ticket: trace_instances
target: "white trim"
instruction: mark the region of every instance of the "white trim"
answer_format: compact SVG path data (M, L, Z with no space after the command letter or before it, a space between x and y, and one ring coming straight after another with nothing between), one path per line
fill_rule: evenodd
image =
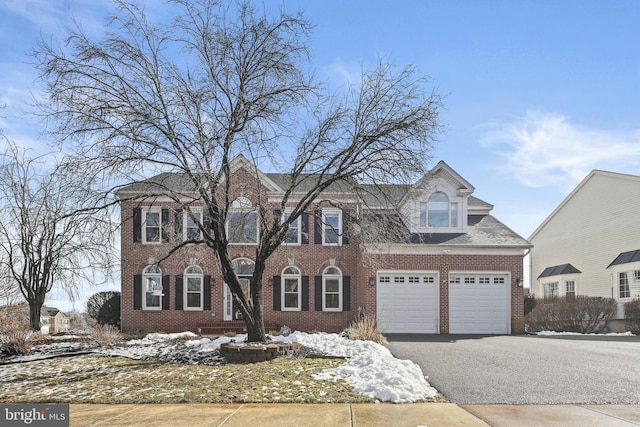
M196 208L183 209L183 219L182 217L183 224L182 237L184 240L188 240L188 220L190 213L195 215L199 215L201 217L197 220L203 225L204 217L203 207L194 207ZM199 233L199 239L202 240L203 236L202 230L198 229ZM198 222L195 224L198 225Z
M281 311L302 311L302 277L301 272L299 268L295 266L287 266L282 270L281 275ZM297 280L297 300L298 302L297 307L286 307L285 303L286 299L286 294L295 294L292 292L286 292L286 288L285 283L287 279L293 279ZM299 272L296 274L285 274L284 271L290 268L294 268Z
M302 214L295 219L297 223L297 242L291 243L286 243L286 234L285 239L282 243L282 245L287 246L300 246L302 243ZM287 209L282 213L281 218L281 225L286 220L285 215L292 213L293 208Z
M342 270L335 266L329 266L323 270L322 275L322 311L329 312L339 312L343 311L343 291L344 293L343 284L343 275ZM338 307L326 307L326 278L333 279L338 279ZM334 268L341 273L338 275L330 274L326 274L326 271L330 268ZM335 295L335 292L330 293Z
M342 210L338 208L322 208L321 212L322 218L321 217L322 229L322 246L342 246L343 239L343 235ZM338 239L338 243L327 243L326 240L327 225L326 214L337 215L338 219L338 229L336 230Z
M183 275L183 311L202 311L204 307L204 276L202 268L196 265L190 265L184 270ZM188 307L188 295L191 293L195 294L195 292L188 292L188 278L198 278L200 281L200 303L198 307ZM191 273L187 273L187 269L195 267L200 270L200 274Z
M147 278L159 277L159 281L158 283L162 288L162 271L158 266L158 273L147 273L146 270L151 267L153 267L152 265L148 265L143 269L142 276L142 284L141 288L142 294L142 304L141 309L147 311L162 311L163 296L158 296L159 303L157 307L155 306L147 307Z
M509 255L524 256L526 251L531 246L505 246L501 247L479 246L454 246L415 244L361 244L363 252L370 255L380 254L385 255L455 255Z
M155 245L162 244L162 233L163 229L162 218L162 207L158 206L145 206L141 208L141 243L144 244ZM148 213L158 213L158 241L147 241L147 228L146 219Z

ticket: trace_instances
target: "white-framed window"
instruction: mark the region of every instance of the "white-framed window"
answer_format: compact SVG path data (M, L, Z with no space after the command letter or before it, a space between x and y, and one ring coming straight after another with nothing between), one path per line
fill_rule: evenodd
M620 272L619 275L619 298L627 298L631 297L631 295L627 273L628 272Z
M297 267L289 266L282 271L282 293L281 298L283 311L301 311L301 275L300 271Z
M162 274L160 268L154 265L150 265L143 270L142 309L145 310L161 310L162 308L163 289L162 282Z
M576 294L576 284L575 280L569 280L565 281L565 297L570 298L575 298Z
M190 266L185 269L184 276L184 293L183 297L185 302L184 306L184 310L203 310L204 276L201 268L197 266Z
M302 229L300 225L301 224L300 217L298 217L291 223L285 237L283 244L286 245L301 245L301 231ZM284 222L290 217L290 213L286 212L283 214L282 221Z
M329 246L338 246L342 244L342 212L340 209L328 208L322 209L322 244Z
M254 245L258 243L259 237L258 212L252 206L250 201L244 197L240 197L233 202L232 207L228 213L226 225L227 229L227 237L230 244L245 244Z
M505 278L503 277L494 277L493 279L493 283L496 284L504 284L505 282Z
M421 228L454 228L458 227L458 204L454 202L450 203L449 198L444 192L434 192L429 198L427 202L420 202L419 224Z
M143 208L141 212L142 216L142 243L151 244L159 244L162 240L162 212L160 207L150 207L146 208Z
M543 285L544 299L546 299L555 298L559 296L559 283L557 282L552 282L550 283L544 283Z
M333 267L327 267L323 272L322 279L323 303L322 307L323 311L342 311L342 301L343 281L342 274L340 269L332 266Z
M185 209L184 213L183 224L183 234L185 240L202 240L202 233L198 224L202 224L203 218L203 213L201 209L191 209L191 212L189 212Z

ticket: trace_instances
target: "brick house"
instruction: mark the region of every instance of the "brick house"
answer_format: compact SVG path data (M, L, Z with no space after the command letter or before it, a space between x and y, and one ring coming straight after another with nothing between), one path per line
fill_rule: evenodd
M490 215L493 206L472 196L474 187L442 161L413 185L361 186L357 193L344 185L334 184L290 228L285 241L267 261L263 282L263 307L266 330L286 325L295 330L341 331L361 313L375 313L382 332L445 333L523 333L522 259L531 244ZM194 222L207 223L207 212L199 207L191 182L181 175L165 173L124 188L117 193L121 199L122 331L147 330L171 332L189 330L232 330L242 323L222 277L215 253L204 245L189 245L158 264L176 243L200 233ZM226 214L230 256L241 282L253 272L253 256L257 247L260 218L258 207L279 217L288 215L278 209L289 175L260 172L241 155L232 162L234 182L231 186L232 205ZM152 188L179 189L182 195L179 205L174 198L149 195ZM189 203L191 215L182 207Z

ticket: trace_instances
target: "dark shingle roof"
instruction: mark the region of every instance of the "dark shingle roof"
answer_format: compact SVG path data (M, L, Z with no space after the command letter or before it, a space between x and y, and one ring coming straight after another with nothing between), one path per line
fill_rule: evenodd
M467 233L410 233L406 226L401 220L399 215L377 214L375 221L384 226L376 230L392 230L392 233L376 233L371 236L365 236L365 243L423 244L432 245L494 247L520 247L527 248L533 245L503 224L491 215L469 215Z
M607 268L613 265L616 265L629 263L636 262L640 261L640 250L635 250L621 253L611 262Z
M570 264L563 264L555 266L548 267L542 272L538 278L549 277L559 275L578 273L582 272Z

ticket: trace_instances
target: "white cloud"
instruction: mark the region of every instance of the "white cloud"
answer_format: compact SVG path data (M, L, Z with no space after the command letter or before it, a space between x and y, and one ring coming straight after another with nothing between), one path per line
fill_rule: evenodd
M507 172L528 187L540 187L553 186L571 189L578 183L593 169L599 169L617 172L637 174L637 169L640 164L640 129L630 132L615 132L572 123L562 114L534 111L529 111L526 115L511 122L490 123L490 130L481 141L483 145L497 148L498 154L504 158L505 162L503 166Z

